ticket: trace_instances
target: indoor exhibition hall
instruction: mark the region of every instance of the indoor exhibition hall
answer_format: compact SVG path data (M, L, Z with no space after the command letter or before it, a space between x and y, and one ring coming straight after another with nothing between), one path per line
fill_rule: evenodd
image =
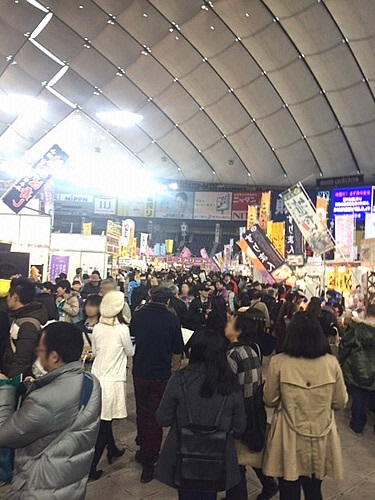
M375 0L0 0L0 500L375 500Z

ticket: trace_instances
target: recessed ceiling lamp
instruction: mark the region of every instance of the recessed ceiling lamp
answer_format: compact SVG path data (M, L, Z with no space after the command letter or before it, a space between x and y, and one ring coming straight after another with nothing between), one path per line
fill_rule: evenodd
M123 127L130 127L136 125L142 121L143 117L142 115L123 110L119 110L117 111L111 111L97 112L96 115L98 118L114 126Z
M178 190L179 187L177 183L175 182L169 184L169 188L172 190Z

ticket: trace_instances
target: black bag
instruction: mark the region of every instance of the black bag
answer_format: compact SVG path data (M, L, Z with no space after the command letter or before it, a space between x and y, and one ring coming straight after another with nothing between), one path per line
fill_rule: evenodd
M247 423L245 433L242 435L241 440L252 452L258 452L262 451L265 445L266 435L267 416L263 400L263 384L260 384L252 398L251 405L248 413L247 414Z
M178 489L191 491L216 492L226 490L226 461L227 431L219 429L219 426L223 410L227 397L224 397L215 422L213 426L199 425L194 424L188 399L183 372L182 370L181 375L184 395L186 403L189 421L188 425L181 428L179 436L179 448L175 473L175 484Z

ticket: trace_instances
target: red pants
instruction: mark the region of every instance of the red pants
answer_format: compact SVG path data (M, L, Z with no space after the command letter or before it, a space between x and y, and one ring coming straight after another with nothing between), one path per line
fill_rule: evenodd
M144 467L151 467L155 465L159 457L163 434L162 428L157 424L155 416L165 390L168 380L149 380L134 378L134 387L136 404L137 422L137 428L138 432L137 441L140 447L139 456L139 460Z

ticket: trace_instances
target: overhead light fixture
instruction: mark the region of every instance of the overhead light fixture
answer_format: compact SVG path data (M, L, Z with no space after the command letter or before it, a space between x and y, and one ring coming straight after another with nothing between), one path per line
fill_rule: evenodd
M44 115L47 109L47 104L44 100L37 99L31 96L15 94L11 94L7 95L0 95L0 109L8 113L13 114L33 114L37 116Z
M47 13L50 11L39 2L36 0L26 0L27 2L40 10Z
M30 39L33 39L37 37L43 30L48 24L52 18L53 17L53 13L51 12L49 12L42 20L32 33L31 32Z
M53 60L57 63L64 67L65 63L56 56L45 47L38 42L34 39L30 39L30 42L36 47Z
M69 66L65 65L67 66L62 67L59 71L47 84L50 88L51 87L57 83L65 74L68 71L69 67Z
M178 190L179 188L178 184L175 182L169 184L169 188L172 190Z
M143 117L142 115L123 110L119 110L117 111L111 111L97 112L96 116L100 119L115 126L122 127L130 127L136 125L142 121Z

